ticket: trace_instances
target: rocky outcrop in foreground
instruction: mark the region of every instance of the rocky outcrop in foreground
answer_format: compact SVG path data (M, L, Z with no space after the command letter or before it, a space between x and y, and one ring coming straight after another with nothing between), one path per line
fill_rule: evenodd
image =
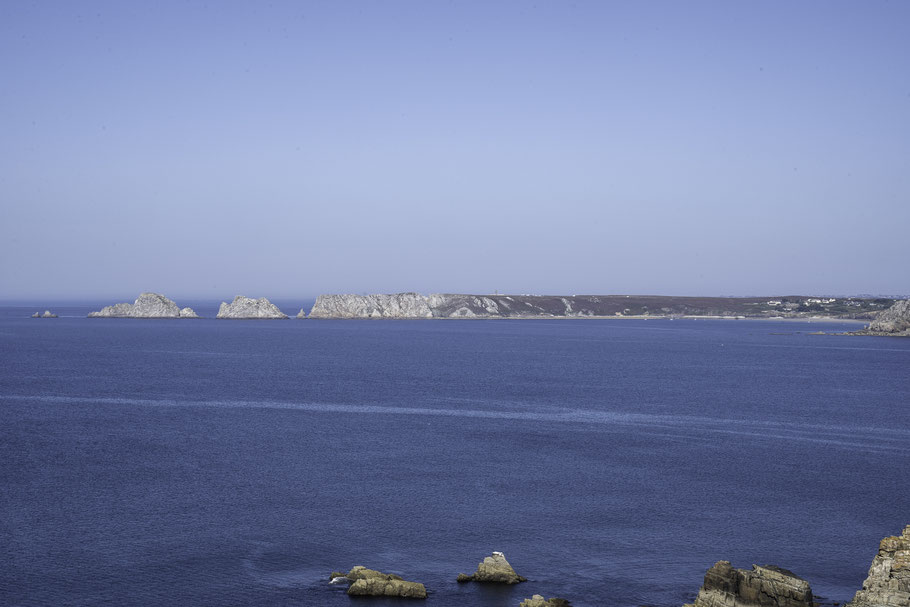
M910 300L899 300L889 308L883 311L863 330L855 332L852 334L862 335L897 336L910 337Z
M560 598L552 598L547 600L541 595L535 594L531 598L523 600L518 607L570 607L570 604L568 600Z
M483 562L479 563L477 569L474 574L468 575L460 573L457 578L458 583L472 582L514 584L527 581L524 577L517 574L501 552L494 552L492 555L484 558Z
M901 536L890 536L881 540L878 552L874 558L867 577L861 590L857 592L853 601L848 604L849 607L910 607L910 524L904 528Z
M58 316L50 311L49 310L45 310L43 314L36 312L30 317L34 318L57 318Z
M706 572L703 584L694 603L694 607L813 607L813 596L808 583L790 571L770 565L761 566L753 565L752 570L734 569L729 561L719 561Z
M133 304L125 303L120 303L102 308L102 310L88 314L88 318L199 318L190 307L179 308L175 302L162 295L154 293L142 293Z
M280 311L280 309L265 298L253 299L238 294L230 304L222 302L218 312L216 318L221 319L286 319L289 317Z
M339 583L341 577L352 582L346 593L351 596L377 596L424 599L428 597L424 584L420 583L407 581L396 575L383 573L379 571L368 569L362 566L355 566L346 575L339 572L333 572L330 577L330 583Z

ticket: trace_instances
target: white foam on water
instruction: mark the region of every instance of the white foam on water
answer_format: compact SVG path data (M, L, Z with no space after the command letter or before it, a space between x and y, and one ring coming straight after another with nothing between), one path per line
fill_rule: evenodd
M323 413L451 417L581 424L604 426L636 426L650 431L659 430L669 437L686 437L696 434L735 435L753 438L822 443L878 452L910 452L910 429L827 425L791 421L781 422L679 415L636 413L587 409L567 408L538 409L534 411L494 410L463 408L458 409L366 404L345 404L260 400L190 400L32 395L26 396L0 395L0 400L13 400L54 404L96 404L134 406L264 409L276 409Z

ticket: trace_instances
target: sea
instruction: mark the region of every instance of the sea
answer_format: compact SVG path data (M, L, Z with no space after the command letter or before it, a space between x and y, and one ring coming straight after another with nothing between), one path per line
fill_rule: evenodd
M215 320L212 302L180 302L211 318L199 320L87 319L85 314L110 302L78 302L52 307L60 319L29 319L47 306L0 306L0 605L400 606L421 603L398 599L351 599L329 574L362 565L426 584L428 607L514 607L533 594L570 599L573 606L676 607L693 600L708 568L720 559L748 569L753 564L777 564L808 580L816 596L829 603L844 603L861 587L880 540L910 524L910 339L812 334L851 331L857 324L815 321L670 319L563 320ZM503 587L455 582L493 551L501 551L527 583Z

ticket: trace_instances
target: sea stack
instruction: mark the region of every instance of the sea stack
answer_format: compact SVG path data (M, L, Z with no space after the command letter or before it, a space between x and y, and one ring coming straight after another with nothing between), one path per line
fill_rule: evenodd
M857 592L852 602L848 603L848 607L910 607L910 525L907 525L900 536L889 536L881 540L878 552L873 560L866 579L861 590Z
M254 299L238 294L230 304L222 301L216 318L221 319L286 319L289 317L280 311L280 309L265 298Z
M753 565L752 570L734 569L729 561L719 561L706 572L703 584L694 603L694 607L813 607L813 597L809 584L792 572L772 565L759 566ZM692 607L692 603L685 607Z
M152 293L142 293L133 304L125 303L119 303L88 314L88 318L199 318L190 307L179 308L175 302L160 294Z
M30 317L35 318L57 318L58 316L50 311L49 310L45 310L43 314L38 312L36 312Z
M518 575L506 559L502 552L493 552L492 555L484 558L483 562L479 563L475 573L471 575L459 574L456 580L460 583L471 582L513 584L527 581L525 577Z

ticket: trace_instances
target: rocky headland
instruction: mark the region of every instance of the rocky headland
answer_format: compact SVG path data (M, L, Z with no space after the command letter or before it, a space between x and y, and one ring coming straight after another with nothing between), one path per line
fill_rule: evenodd
M706 572L703 584L694 603L683 607L813 607L813 597L809 584L792 572L772 565L759 566L754 564L751 570L733 568L729 561L719 561Z
M775 318L832 318L871 319L894 303L893 299L851 298L821 298L800 296L751 298L596 295L545 296L541 295L495 295L398 293L365 295L347 294L319 295L308 318L368 318L383 319L470 318L537 318L672 317Z
M900 536L889 536L881 540L878 552L873 559L868 575L861 589L847 607L910 607L910 525L907 525Z
M878 314L875 318L865 329L850 333L856 335L895 336L910 337L910 299L907 299L898 301L889 308Z
M346 593L351 596L366 596L389 597L412 598L423 599L427 598L426 588L422 583L407 581L399 576L392 574L387 574L361 566L355 566L347 573L333 572L330 577L330 583L336 584L345 581L351 583Z
M490 556L485 557L483 561L479 563L475 572L471 576L461 573L456 577L459 583L471 582L490 583L515 584L527 581L525 577L518 575L501 552L495 552Z
M199 318L190 307L181 308L173 301L162 295L154 293L142 293L133 304L125 303L120 303L105 307L100 311L88 313L88 318Z
M288 317L280 309L265 298L254 299L238 294L230 304L222 302L218 312L216 318L221 319L287 319Z

